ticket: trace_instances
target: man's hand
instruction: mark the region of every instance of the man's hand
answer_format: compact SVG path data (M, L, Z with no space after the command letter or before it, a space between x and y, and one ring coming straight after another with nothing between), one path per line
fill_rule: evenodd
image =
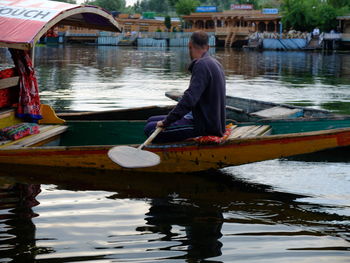
M158 121L157 124L157 128L164 128L164 124L163 121Z

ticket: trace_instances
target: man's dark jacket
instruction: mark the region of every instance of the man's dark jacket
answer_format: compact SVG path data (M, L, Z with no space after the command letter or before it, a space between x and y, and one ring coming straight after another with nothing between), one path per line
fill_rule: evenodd
M199 135L209 135L222 136L225 131L225 99L226 95L225 78L223 67L217 60L210 56L207 51L201 58L192 61L189 67L189 70L192 74L189 86L189 88L185 91L183 96L176 106L168 115L164 121L164 126L166 127L178 120L191 111L192 111L194 120L195 128Z

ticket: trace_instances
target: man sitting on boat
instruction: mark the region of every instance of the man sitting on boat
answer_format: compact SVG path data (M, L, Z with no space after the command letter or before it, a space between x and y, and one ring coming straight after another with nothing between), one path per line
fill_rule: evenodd
M189 44L189 51L192 62L188 68L192 75L188 89L184 93L181 99L172 111L166 116L154 116L149 119L145 127L145 135L150 136L157 127L161 127L165 129L155 138L154 142L162 143L167 142L181 141L190 138L208 135L219 136L223 136L225 129L225 102L226 92L224 71L222 65L215 59L209 55L208 34L202 31L192 33Z

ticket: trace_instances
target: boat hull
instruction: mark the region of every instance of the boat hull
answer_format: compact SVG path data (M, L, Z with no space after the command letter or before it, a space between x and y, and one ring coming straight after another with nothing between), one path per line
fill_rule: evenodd
M293 134L275 135L250 138L234 139L223 144L195 144L192 142L177 144L159 145L153 145L147 149L159 155L161 159L161 163L155 166L146 168L128 169L123 168L113 162L108 158L107 153L112 146L67 146L45 147L37 147L13 149L0 149L0 163L4 164L23 165L30 165L58 167L92 168L96 169L122 171L170 173L181 172L194 172L227 167L278 158L310 153L332 148L350 146L350 128L343 129L337 129Z

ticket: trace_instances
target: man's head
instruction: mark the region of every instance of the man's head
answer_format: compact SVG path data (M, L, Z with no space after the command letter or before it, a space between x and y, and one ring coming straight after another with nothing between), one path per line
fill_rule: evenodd
M207 52L209 48L209 43L208 45L209 39L209 38L206 32L202 31L195 31L191 36L189 44L189 48L191 59L199 58L201 57L203 53Z

